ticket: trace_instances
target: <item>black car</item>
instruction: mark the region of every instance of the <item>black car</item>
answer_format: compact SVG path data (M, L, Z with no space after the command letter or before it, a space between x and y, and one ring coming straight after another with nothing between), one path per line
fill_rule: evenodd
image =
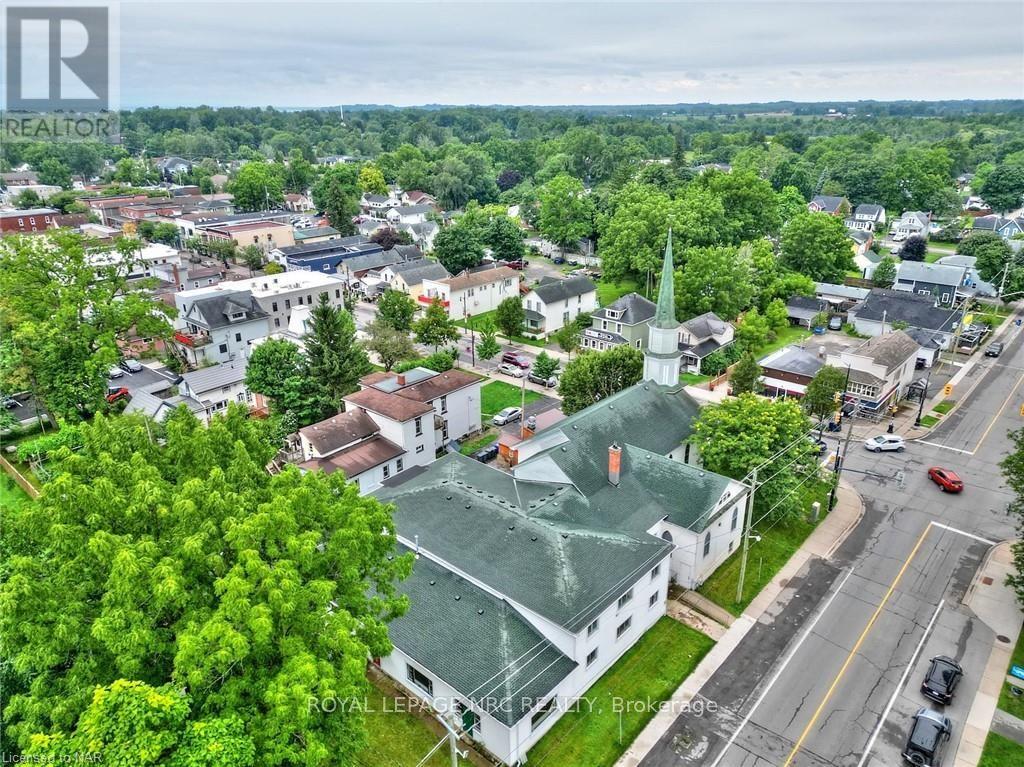
M952 733L952 726L949 718L929 709L921 708L913 718L912 728L902 755L905 760L916 767L940 767L942 760L942 756Z
M1003 349L1003 343L999 342L992 342L987 348L985 352L985 356L992 357L999 357Z
M963 669L954 659L944 656L936 656L931 659L929 667L921 687L921 692L927 697L943 705L950 703L952 699L958 684L963 675Z

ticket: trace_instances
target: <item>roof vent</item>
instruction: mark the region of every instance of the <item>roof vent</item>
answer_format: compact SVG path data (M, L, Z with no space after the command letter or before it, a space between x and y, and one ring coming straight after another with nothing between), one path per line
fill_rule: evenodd
M436 583L436 581L432 579L432 580L429 581L429 585L434 586Z
M451 501L452 499L452 494L451 496L450 494L446 496L446 500Z
M530 537L532 542L536 542L538 539L536 535Z
M509 531L513 531L515 528L515 526L513 525L509 525L508 528Z
M455 595L454 599L456 600L454 601L459 601L461 600L461 596L459 595Z
M483 615L484 612L482 608L479 608L477 611L478 615Z

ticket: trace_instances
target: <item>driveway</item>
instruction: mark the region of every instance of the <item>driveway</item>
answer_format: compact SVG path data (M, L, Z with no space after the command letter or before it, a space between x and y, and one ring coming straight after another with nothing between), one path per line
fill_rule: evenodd
M125 387L133 394L140 390L145 390L151 393L163 390L176 384L179 379L177 375L165 368L157 368L144 365L141 371L134 373L125 371L121 377L114 379L108 379L108 387L112 388Z

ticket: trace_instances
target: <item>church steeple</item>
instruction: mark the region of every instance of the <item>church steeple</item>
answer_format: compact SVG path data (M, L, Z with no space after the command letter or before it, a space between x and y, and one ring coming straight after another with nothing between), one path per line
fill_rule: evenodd
M654 320L654 324L660 328L674 328L678 327L675 315L674 274L674 267L672 249L672 232L671 227L668 232L667 244L665 249L658 298Z
M644 379L665 386L676 386L679 382L682 354L679 348L678 330L680 325L675 316L674 271L672 252L672 234L670 228L664 256L659 292L655 315L648 328L648 344L644 354Z

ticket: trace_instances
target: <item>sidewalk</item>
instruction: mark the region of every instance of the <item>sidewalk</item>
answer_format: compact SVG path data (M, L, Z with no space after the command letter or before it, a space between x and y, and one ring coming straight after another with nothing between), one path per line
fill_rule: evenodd
M636 767L660 739L675 720L679 711L683 711L703 686L725 661L761 616L777 599L784 589L783 583L788 582L812 557L828 558L862 518L864 508L860 495L848 484L841 480L835 509L827 515L771 582L755 598L741 616L734 621L714 647L672 696L670 705L662 706L660 710L616 763L616 767Z
M976 767L981 757L987 735L990 730L997 711L997 703L1010 663L1013 648L1021 629L1022 617L1013 589L1005 585L1005 576L1014 571L1010 543L1006 541L993 547L979 569L963 601L997 636L984 670L978 690L965 723L953 767Z

